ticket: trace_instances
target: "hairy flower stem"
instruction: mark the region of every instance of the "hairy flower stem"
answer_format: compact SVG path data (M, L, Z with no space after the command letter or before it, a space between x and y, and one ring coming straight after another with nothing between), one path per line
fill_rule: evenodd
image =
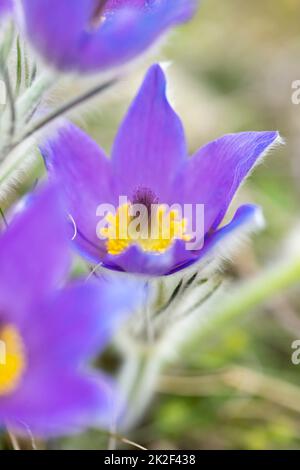
M24 128L28 123L34 112L38 107L46 92L50 89L54 82L54 76L48 73L45 73L36 79L32 86L26 90L20 98L16 102L10 90L9 81L6 79L9 102L10 106L6 109L1 117L1 131L5 137L4 144L1 141L0 154L0 161L1 163L7 159L16 146L16 142L22 143L22 134Z
M97 95L105 91L109 88L116 83L117 79L112 79L100 85L99 85L85 93L65 103L60 107L51 112L47 115L36 122L18 139L11 144L10 150L15 148L27 139L57 119L63 117L67 113L86 102Z
M18 172L24 163L23 152L18 153L20 148L25 148L34 144L30 142L30 137L58 118L63 117L65 113L69 112L98 94L105 91L117 81L117 78L110 80L67 102L58 108L54 110L36 122L20 136L3 150L0 156L0 161L1 165L0 172L0 186L4 185L8 179ZM40 78L36 80L35 84L21 97L17 104L17 114L19 120L20 116L24 120L28 114L38 105L44 94L54 84L54 77L48 74L44 74Z
M158 348L153 347L146 350L142 350L129 353L125 359L120 378L120 385L123 392L124 396L127 401L126 410L121 420L120 427L123 432L130 431L140 422L148 408L154 395L160 372L163 367L165 358L160 352Z
M48 72L46 72L38 77L22 96L21 96L17 102L18 116L18 120L24 120L38 105L46 92L50 90L57 81L57 76Z
M13 432L8 429L10 428L7 428L7 434L11 443L12 449L17 451L21 450L21 448L17 439Z

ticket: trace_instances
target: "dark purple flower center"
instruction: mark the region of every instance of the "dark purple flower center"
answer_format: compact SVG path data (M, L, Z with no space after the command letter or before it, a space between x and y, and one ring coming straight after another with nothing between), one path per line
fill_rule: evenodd
M150 215L151 212L151 206L159 203L159 199L156 195L150 188L144 187L138 187L134 192L132 198L132 203L135 204L139 204L145 206L145 207Z

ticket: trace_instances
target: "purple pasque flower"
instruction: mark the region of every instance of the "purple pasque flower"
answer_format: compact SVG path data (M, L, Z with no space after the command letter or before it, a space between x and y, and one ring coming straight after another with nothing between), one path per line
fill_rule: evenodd
M129 285L117 280L86 282L77 281L63 288L63 284L69 267L69 242L63 211L56 191L48 187L31 201L29 206L14 218L8 228L0 238L0 427L9 426L14 432L26 434L28 429L36 436L49 436L77 431L86 426L109 423L115 392L114 387L103 374L91 370L87 365L88 360L106 345L116 327L134 305L140 294L138 288L134 285L134 297Z
M195 11L197 0L22 0L23 22L29 39L39 53L49 62L57 68L63 71L72 71L91 72L101 70L120 65L134 58L150 46L165 32L172 27L189 19Z
M278 132L247 132L226 135L206 145L189 159L182 124L166 98L166 79L160 66L154 65L150 69L120 128L114 143L111 160L106 157L103 151L83 132L71 124L66 126L44 145L41 150L51 175L58 179L66 197L69 212L78 228L75 243L78 249L96 263L115 270L148 275L167 275L182 269L213 253L213 249L238 231L255 221L260 213L256 206L246 205L239 208L232 221L225 228L220 226L234 195L242 182L257 162L279 139ZM190 205L193 209L197 204L204 208L204 224L201 228L203 245L193 249L186 249L190 234L186 227L192 220L174 218L169 220L169 238L161 237L160 221L154 221L159 228L156 238L147 237L134 240L127 236L112 237L112 230L119 224L122 211L126 213L129 205L118 206L119 195L128 197L129 203L139 203L148 206L158 204L159 211L164 204ZM114 215L109 214L107 227L101 230L101 238L97 230L97 207L104 202L118 208Z

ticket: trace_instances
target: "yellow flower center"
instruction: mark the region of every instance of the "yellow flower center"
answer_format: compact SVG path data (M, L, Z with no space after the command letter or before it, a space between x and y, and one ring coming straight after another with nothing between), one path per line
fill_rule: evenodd
M131 245L136 244L144 251L159 254L166 252L171 246L176 238L177 239L188 241L192 238L186 233L187 223L186 219L180 218L178 210L168 210L166 206L162 205L158 205L150 217L146 216L132 216L132 204L124 204L118 207L116 214L108 213L105 218L108 225L100 230L100 236L106 239L106 245L108 253L112 255L118 255L125 251Z
M25 360L24 345L21 337L18 331L14 326L6 325L2 327L0 326L0 396L8 394L14 391L19 384L25 368Z

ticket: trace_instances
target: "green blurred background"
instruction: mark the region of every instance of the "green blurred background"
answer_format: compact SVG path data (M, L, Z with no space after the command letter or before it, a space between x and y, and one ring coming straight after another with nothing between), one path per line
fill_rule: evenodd
M171 99L184 124L191 153L206 142L225 133L247 130L279 130L286 141L286 145L274 151L254 173L240 192L232 208L247 200L263 206L267 224L266 229L255 236L237 252L231 264L227 264L226 273L233 284L256 275L275 259L283 255L285 244L300 255L300 106L292 103L292 82L300 78L300 0L205 0L194 21L171 33L161 46L129 70L128 75L105 98L91 104L84 116L76 121L86 128L108 152L119 123L131 100L148 65L154 61L170 62L168 69ZM168 367L160 381L155 399L147 415L137 430L127 437L150 449L300 449L300 366L293 365L291 359L291 343L300 337L300 310L299 287L281 293L253 312L245 312L242 321L233 324L226 332L217 331L206 341L192 340ZM106 448L107 436L91 432L51 444L55 448ZM118 442L118 448L127 448L124 443ZM293 243L287 241L292 235Z

